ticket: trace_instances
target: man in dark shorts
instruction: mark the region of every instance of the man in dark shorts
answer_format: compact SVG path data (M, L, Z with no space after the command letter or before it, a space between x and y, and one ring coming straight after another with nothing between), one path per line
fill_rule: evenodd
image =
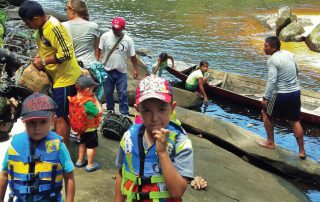
M76 94L75 84L81 73L73 48L72 41L65 28L57 19L52 16L46 15L41 5L35 1L26 1L19 7L19 15L25 23L27 27L37 30L37 39L38 53L32 62L37 69L46 71L53 81L53 99L56 103L58 107L56 111L55 132L62 136L65 143L68 143L70 130L68 119L68 101L67 96L72 96Z
M302 160L306 158L306 154L304 149L303 136L303 130L300 123L301 106L300 95L300 88L297 77L299 69L292 53L284 50L280 50L281 43L277 37L272 36L265 39L264 50L266 55L271 55L267 62L268 70L268 80L262 102L262 115L267 135L267 141L259 140L256 142L261 146L271 149L275 149L274 136L274 117L284 118L290 120L299 148L299 156Z

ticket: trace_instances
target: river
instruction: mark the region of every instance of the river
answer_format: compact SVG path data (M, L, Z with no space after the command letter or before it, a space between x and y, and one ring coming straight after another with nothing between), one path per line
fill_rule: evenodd
M111 20L116 16L122 16L127 20L126 30L133 38L137 50L142 50L152 57L143 58L148 64L152 64L161 52L167 52L176 59L190 63L198 63L204 59L208 61L211 68L258 78L266 78L267 74L266 63L267 58L262 51L264 38L274 34L262 26L256 19L256 15L275 13L281 7L289 5L295 15L315 15L320 13L320 0L242 0L182 0L178 1L172 0L163 1L155 0L133 0L129 1L121 0L114 1L104 0L87 0L91 20L99 24L102 29L109 29ZM244 128L266 137L262 122L258 112L251 111L251 109L240 109L229 103L217 100L213 100L210 104L206 113L234 123ZM283 49L289 50L294 53L301 70L299 78L303 88L320 91L320 54L309 51L304 43L282 43ZM319 128L303 125L306 132L305 145L309 157L320 162ZM297 153L297 146L294 138L286 123L278 123L276 129L276 143ZM46 7L62 12L65 6L65 1L37 0ZM313 188L309 188L304 191L312 201L320 201L320 192Z

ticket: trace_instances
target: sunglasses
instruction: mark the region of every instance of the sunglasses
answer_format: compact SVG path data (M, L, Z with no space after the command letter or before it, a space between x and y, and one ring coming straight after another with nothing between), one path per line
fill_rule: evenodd
M67 7L63 9L65 10L63 11L67 12L69 10L75 10L73 8Z

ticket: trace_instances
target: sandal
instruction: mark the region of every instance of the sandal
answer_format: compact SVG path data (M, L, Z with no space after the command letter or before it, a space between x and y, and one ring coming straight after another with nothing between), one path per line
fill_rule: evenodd
M98 170L100 167L98 163L94 163L92 167L91 167L87 165L85 169L86 172L92 172Z
M81 168L87 165L87 161L86 160L82 161L84 162L78 161L75 163L75 167L80 168Z

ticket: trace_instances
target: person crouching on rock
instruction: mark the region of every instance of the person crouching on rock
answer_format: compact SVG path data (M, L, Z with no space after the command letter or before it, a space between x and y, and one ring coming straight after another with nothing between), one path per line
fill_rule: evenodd
M120 145L119 153L116 160L116 165L119 170L117 175L115 189L115 202L125 201L150 201L150 199L154 201L171 201L173 202L180 201L187 187L187 179L193 178L193 151L191 142L183 128L170 121L170 117L176 105L172 100L172 88L168 81L155 75L151 75L141 80L137 89L135 109L141 114L143 124L133 124L130 128L123 136Z
M96 154L96 149L98 146L98 138L97 129L101 122L102 109L101 105L97 99L94 92L98 85L90 76L81 75L76 83L77 95L72 97L68 97L69 101L70 121L73 130L78 133L78 137L80 140L78 159L75 164L76 167L82 167L86 166L86 171L91 172L99 169L99 163L94 163L94 159ZM85 152L87 152L88 162L86 162L84 158Z
M203 86L204 84L207 80L208 79L204 77L204 75L208 70L208 66L209 66L208 62L203 60L203 61L200 62L200 67L189 75L187 79L185 84L185 88L190 91L195 91L200 90L201 94L202 94L204 103L208 103L208 99L205 91Z
M9 201L53 201L62 202L61 192L63 178L65 183L66 202L74 202L75 186L75 182L73 172L74 166L66 146L62 141L62 137L50 130L54 123L55 119L55 110L57 107L56 103L47 95L39 93L35 93L27 97L22 104L21 119L25 123L26 131L19 134L14 135L1 167L0 178L0 202L3 202L3 198L8 182L10 187L11 192Z
M153 64L152 67L152 73L160 77L162 76L162 73L164 69L168 66L168 64L167 60L170 59L172 63L172 68L175 68L174 64L174 60L173 57L164 52L160 54L158 58L157 63Z

